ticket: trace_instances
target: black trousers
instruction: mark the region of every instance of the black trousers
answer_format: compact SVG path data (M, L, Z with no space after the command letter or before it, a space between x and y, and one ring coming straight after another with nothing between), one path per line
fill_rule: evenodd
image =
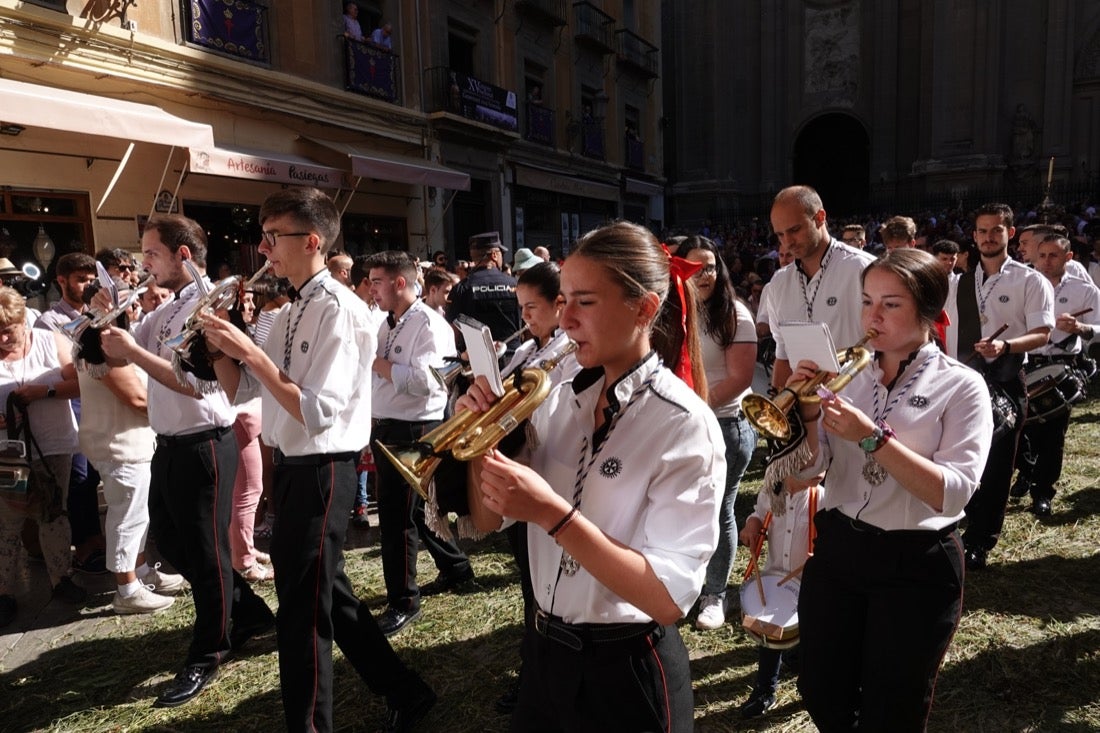
M73 456L72 467L70 473L67 508L70 523L72 544L77 547L94 538L103 535L98 502L98 488L100 481L100 476L84 455L76 452Z
M409 613L419 608L420 598L416 565L419 543L423 542L443 577L453 577L468 572L470 565L468 557L455 543L441 539L427 527L424 517L424 501L406 482L388 460L379 451L376 455L377 494L381 552L388 604L392 607ZM407 446L438 425L438 421L415 423L393 420L384 420L377 423L372 434L375 441L388 446Z
M690 733L693 729L693 695L687 650L675 625L657 626L650 632L619 642L587 644L579 651L535 631L533 623L528 623L524 645L527 651L520 686L519 700L510 723L512 733L588 732L649 733Z
M275 466L273 497L276 513L271 549L278 598L277 629L281 689L287 731L332 731L332 646L334 641L374 694L384 695L392 706L399 708L423 689L424 683L402 663L365 604L358 599L344 571L343 545L357 487L356 455L348 455L331 460L319 458L311 464Z
M965 556L957 532L872 532L857 530L845 516L833 510L819 512L815 519L818 532L814 554L805 565L799 600L800 656L799 691L816 727L825 733L854 730L900 732L925 730L938 670L961 616Z
M248 624L269 614L266 604L232 568L228 532L238 456L237 442L231 427L176 437L158 436L157 447L152 460L149 499L150 531L161 554L191 584L195 611L195 623L186 665L217 666L230 650L229 636L230 622Z
M1019 462L1020 477L1031 482L1030 494L1033 499L1052 499L1055 494L1054 486L1060 478L1062 472L1065 438L1070 420L1070 413L1068 410L1065 415L1038 423L1034 423L1025 427L1021 444L1021 452L1025 453Z
M1018 445L1022 432L1027 403L1025 386L1022 377L1014 380L998 383L1017 405L1019 417L1015 429L994 442L991 446L978 489L972 496L965 509L968 524L962 538L967 548L989 551L996 545L1003 526Z

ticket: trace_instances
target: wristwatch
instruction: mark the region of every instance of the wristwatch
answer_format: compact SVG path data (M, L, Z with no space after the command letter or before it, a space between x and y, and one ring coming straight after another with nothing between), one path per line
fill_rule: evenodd
M47 386L46 398L53 398L56 396L57 392L56 388L52 385Z
M880 449L890 438L895 437L896 433L888 426L875 426L871 434L859 440L858 444L863 451L867 453L873 453Z

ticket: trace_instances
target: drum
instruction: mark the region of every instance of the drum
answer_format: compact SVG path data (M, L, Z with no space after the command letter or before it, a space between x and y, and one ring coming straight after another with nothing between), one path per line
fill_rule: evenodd
M1028 397L1028 412L1025 424L1043 423L1058 418L1064 417L1069 411L1072 404L1082 399L1085 392L1085 383L1080 374L1068 364L1060 363L1050 363L1027 370L1024 376Z
M743 618L742 625L759 646L774 649L789 649L798 643L798 619L797 608L800 583L797 578L788 579L782 586L777 584L784 577L777 574L766 574L761 577L766 602L762 603L756 581L753 577L741 584L740 599Z
M991 443L995 443L1001 438L1012 433L1015 429L1019 418L1016 404L1002 387L995 383L987 381L991 401L993 421L993 434Z

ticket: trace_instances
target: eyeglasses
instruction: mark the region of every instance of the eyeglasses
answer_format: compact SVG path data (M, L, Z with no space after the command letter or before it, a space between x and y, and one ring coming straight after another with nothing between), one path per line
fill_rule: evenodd
M264 231L262 234L263 241L269 246L273 248L275 247L279 238L309 236L313 233L311 232L281 233Z
M854 243L859 242L863 239L859 237L845 237L841 240L846 243Z
M714 265L708 265L703 267L694 273L693 277L715 276L717 272L717 267Z
M121 272L132 272L134 269L134 265L124 264L118 264L117 269Z

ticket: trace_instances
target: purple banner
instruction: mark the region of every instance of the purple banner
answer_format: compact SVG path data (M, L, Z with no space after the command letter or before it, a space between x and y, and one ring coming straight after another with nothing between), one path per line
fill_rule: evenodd
M518 110L516 96L514 92L487 83L456 71L449 71L449 110L468 118L510 131L518 131Z
M247 0L192 0L189 4L190 12L189 40L194 43L219 50L228 54L256 61L269 62L266 40L267 6Z
M397 71L397 55L382 47L370 43L346 39L346 85L349 90L391 102L398 101Z

